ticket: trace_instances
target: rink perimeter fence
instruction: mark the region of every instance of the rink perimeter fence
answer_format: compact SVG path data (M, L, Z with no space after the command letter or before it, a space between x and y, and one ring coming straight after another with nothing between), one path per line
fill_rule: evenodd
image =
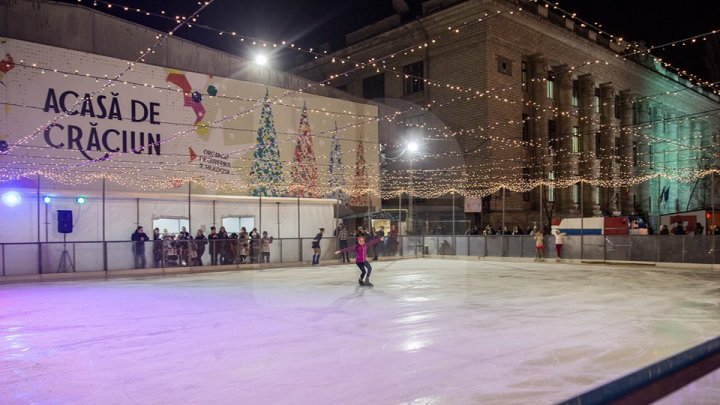
M720 263L720 239L713 235L566 235L562 250L562 259L575 261L602 262L673 263L710 264ZM0 275L5 276L62 273L131 270L136 268L135 241L73 241L69 242L56 242L0 243ZM415 236L401 236L394 240L385 237L384 242L369 250L372 257L377 249L378 257L410 258L427 257L507 258L532 259L537 255L533 236L519 235L465 236L441 235L419 235ZM261 256L247 258L243 264L240 259L241 244L239 240L209 240L200 259L202 264L189 256L186 241L176 241L174 248L163 247L160 261L154 255L155 241L145 242L145 268L207 267L212 265L211 250L216 252L217 264L242 266L246 264L260 264ZM275 238L270 246L270 263L296 264L310 261L313 255L312 238ZM336 263L340 257L333 252L338 248L338 242L333 236L321 240L321 263ZM546 260L554 260L556 256L554 237L545 236L543 252ZM357 241L354 237L347 241L351 246Z

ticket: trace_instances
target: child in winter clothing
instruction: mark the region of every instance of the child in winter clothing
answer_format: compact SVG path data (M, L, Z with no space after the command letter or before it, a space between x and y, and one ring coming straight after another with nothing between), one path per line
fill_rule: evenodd
M365 238L361 236L357 239L358 244L347 248L335 251L335 255L341 253L355 251L356 255L356 264L359 268L361 272L359 283L360 286L368 286L372 287L373 285L370 281L370 276L372 268L367 259L367 254L368 248L377 244L382 240L380 238L376 238L365 244Z

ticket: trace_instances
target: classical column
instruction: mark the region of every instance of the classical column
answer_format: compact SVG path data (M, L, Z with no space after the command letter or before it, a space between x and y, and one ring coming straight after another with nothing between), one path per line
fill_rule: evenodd
M592 74L586 74L578 77L580 90L579 105L578 123L581 136L581 153L580 176L584 179L591 179L598 178L599 174L599 162L596 158L596 148L595 137L598 130L598 124L599 114L595 112L595 82ZM585 203L583 216L589 216L592 209L592 197L593 187L587 185L582 187L583 193L581 197Z
M613 179L613 175L615 136L615 123L616 121L614 117L615 89L613 83L602 83L600 86L600 99L601 103L600 110L600 134L601 138L599 143L601 149L599 155L601 160L600 165L600 178L603 180L609 180ZM603 208L609 208L610 198L613 197L607 194L614 194L612 189L601 187L600 192L600 202L599 206L594 207L594 213L598 215Z
M628 90L620 91L621 111L621 120L620 124L621 128L620 137L620 176L623 181L627 181L634 176L633 163L633 143L634 139L633 114L633 105L632 101L633 97L632 93ZM632 191L632 187L624 187L621 189L620 208L625 215L630 214L633 210Z
M573 151L573 127L576 126L576 120L570 113L572 109L573 78L566 65L556 67L555 90L555 94L557 102L557 114L555 114L555 119L557 127L557 143L555 171L555 179L563 179L573 177L577 169L577 158ZM572 205L572 187L555 190L556 202L555 210L566 212Z
M536 146L533 152L535 165L531 168L531 178L536 179L545 179L547 168L543 165L547 162L548 130L547 122L548 118L547 108L549 103L546 95L547 63L541 55L533 55L528 58L528 64L530 80L528 92L533 103L530 116L530 139ZM531 194L537 203L534 208L539 212L543 209L544 195L543 188L538 187ZM542 221L542 214L538 221Z

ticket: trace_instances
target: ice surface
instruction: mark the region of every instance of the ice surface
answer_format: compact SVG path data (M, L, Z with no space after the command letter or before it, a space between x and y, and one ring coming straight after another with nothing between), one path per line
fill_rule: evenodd
M716 270L660 269L648 267L419 259L374 263L373 290L357 286L358 269L353 265L209 273L195 275L0 286L0 404L200 404L205 403L340 404L425 404L448 403L517 404L557 402L720 335L720 272Z

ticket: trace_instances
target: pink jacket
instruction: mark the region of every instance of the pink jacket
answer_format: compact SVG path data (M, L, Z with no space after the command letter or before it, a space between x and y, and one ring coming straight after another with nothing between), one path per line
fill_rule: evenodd
M356 254L356 263L363 263L367 261L367 253L368 247L373 246L381 242L381 238L375 238L367 242L362 246L358 244L356 245L350 246L339 251L342 252L350 252L354 250Z

